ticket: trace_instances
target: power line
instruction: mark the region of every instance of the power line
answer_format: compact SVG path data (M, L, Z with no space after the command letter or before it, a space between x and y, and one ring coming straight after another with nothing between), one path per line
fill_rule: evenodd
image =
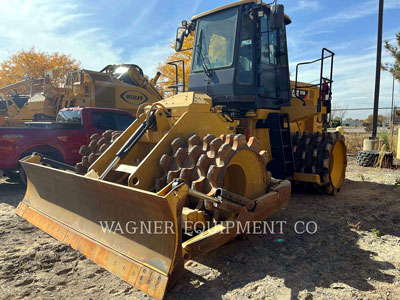
M373 110L373 108L347 108L345 109L331 109L331 111L346 111L353 110L351 111L364 110ZM377 108L380 110L385 110L392 109L392 107L385 107L381 108Z

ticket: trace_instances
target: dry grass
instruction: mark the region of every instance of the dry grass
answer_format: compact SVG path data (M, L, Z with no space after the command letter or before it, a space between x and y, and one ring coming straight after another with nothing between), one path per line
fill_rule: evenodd
M346 132L344 133L345 139L345 141L347 149L348 154L357 154L357 152L362 150L363 146L363 140L369 137L370 133L360 133Z
M357 154L357 152L362 150L363 146L363 140L369 137L371 133L361 133L349 132L345 132L344 135L348 154ZM395 157L396 155L398 135L396 134L392 137L390 133L388 132L387 136L387 140L386 142L388 151L393 152Z
M387 151L392 152L393 152L394 157L396 157L397 150L398 136L397 134L398 132L397 128L394 132L394 135L392 136L390 131L386 132L388 133L382 135L378 134L379 137L383 139L384 139L386 146Z

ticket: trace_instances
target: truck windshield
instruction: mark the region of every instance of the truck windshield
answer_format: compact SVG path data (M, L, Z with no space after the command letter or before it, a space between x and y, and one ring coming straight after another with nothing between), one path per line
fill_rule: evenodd
M204 69L204 63L208 69L213 69L232 65L233 61L234 47L236 32L236 28L238 11L236 7L222 12L211 15L199 20L196 39L193 63L192 71L199 71Z
M65 110L63 111L59 111L56 120L57 123L76 123L81 124L81 110Z

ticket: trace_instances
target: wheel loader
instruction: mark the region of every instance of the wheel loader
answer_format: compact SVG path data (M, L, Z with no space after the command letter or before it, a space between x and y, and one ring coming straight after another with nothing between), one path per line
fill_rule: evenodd
M195 33L195 39L188 90L150 105L140 106L137 120L113 142L109 148L93 163L85 175L54 169L41 163L40 155L33 155L21 161L28 179L27 193L17 209L17 214L57 239L67 244L132 285L157 299L162 299L167 291L178 279L186 262L221 246L246 232L241 230L267 218L286 206L290 197L292 184L320 189L329 194L339 191L344 181L346 166L346 147L341 133L327 133L324 126L330 109L332 78L321 71L320 82L313 85L289 80L289 74L285 28L292 22L284 13L282 4L271 6L258 1L247 0L237 2L194 16L190 22L184 21L177 31L176 50L181 51L184 38ZM325 56L333 58L333 54L324 48L322 58L318 60L322 69ZM112 229L103 224L118 224Z

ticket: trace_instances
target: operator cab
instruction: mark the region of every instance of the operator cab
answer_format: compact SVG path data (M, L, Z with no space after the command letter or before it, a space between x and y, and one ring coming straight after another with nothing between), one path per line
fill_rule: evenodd
M285 25L290 24L290 19L283 13L283 5L276 5L272 7L259 1L245 0L228 5L193 17L190 23L182 21L183 27L178 28L176 50L181 51L184 37L195 31L195 40L193 48L190 77L188 90L205 93L213 98L214 105L223 105L229 108L245 110L260 108L278 109L283 106L288 106L291 98Z

